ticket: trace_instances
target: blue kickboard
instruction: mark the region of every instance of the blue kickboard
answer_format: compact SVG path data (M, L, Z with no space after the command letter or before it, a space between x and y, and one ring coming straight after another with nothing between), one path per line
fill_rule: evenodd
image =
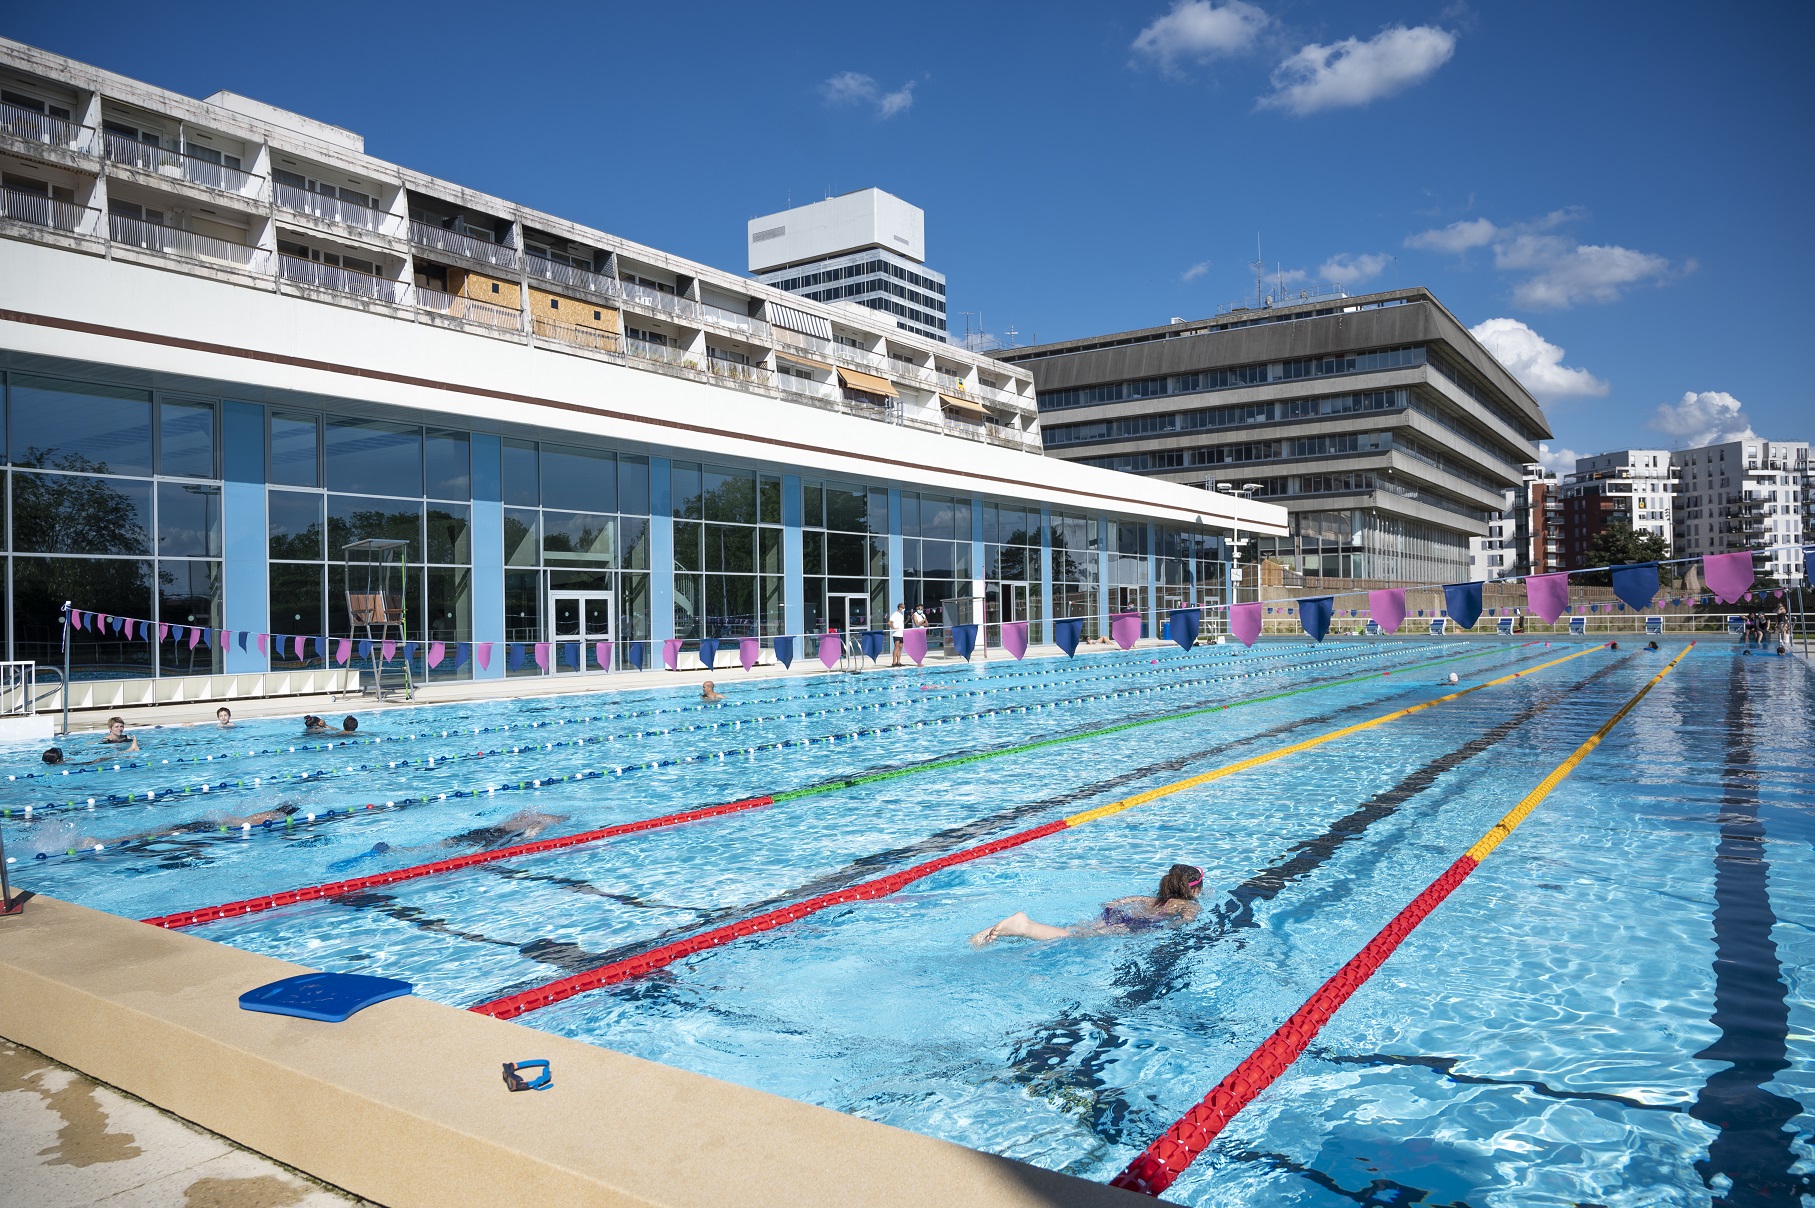
M413 984L401 980L374 976L320 972L290 977L258 987L241 995L238 1003L243 1010L284 1015L326 1022L342 1022L360 1010L386 1000L413 993Z

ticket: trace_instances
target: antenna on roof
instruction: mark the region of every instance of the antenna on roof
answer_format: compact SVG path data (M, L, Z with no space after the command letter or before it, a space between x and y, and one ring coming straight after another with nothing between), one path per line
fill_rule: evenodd
M1264 275L1265 265L1261 250L1260 235L1258 231L1256 236L1257 258L1250 266L1256 273L1256 307L1259 308L1262 304L1264 285Z

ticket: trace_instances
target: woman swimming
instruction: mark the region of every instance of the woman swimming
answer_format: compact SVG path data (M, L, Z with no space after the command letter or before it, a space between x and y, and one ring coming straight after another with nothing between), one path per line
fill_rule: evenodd
M1098 919L1068 927L1059 927L1034 921L1020 910L970 938L970 943L977 947L985 946L1006 935L1039 940L1125 934L1188 922L1195 918L1200 909L1196 902L1203 880L1201 869L1185 864L1174 864L1163 877L1156 895L1123 897L1106 903Z

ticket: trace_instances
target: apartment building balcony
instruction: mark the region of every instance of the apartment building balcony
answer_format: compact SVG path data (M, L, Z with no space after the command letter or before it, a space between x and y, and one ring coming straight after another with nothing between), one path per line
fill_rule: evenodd
M736 313L714 305L702 302L696 304L700 319L717 327L767 342L771 339L770 323L748 315Z
M516 248L435 226L414 219L409 222L409 237L413 244L491 267L516 268L518 263Z
M10 222L73 235L100 236L100 212L45 196L10 188L0 188L0 218Z
M130 218L119 214L108 214L109 237L116 249L136 249L259 274L268 274L271 270L271 254L268 250Z
M704 362L708 374L715 378L774 389L776 374L764 366L747 364L717 357L708 356Z
M402 221L388 212L279 181L273 185L274 202L286 219L301 218L310 226L325 225L332 235L383 236L392 239L402 239Z
M615 333L561 322L547 316L536 314L531 317L534 336L543 341L557 343L569 348L621 356L623 349L620 337Z
M515 335L521 332L521 313L517 310L418 285L415 289L415 303L418 309L463 322L477 324L495 331L503 331Z
M160 178L164 182L179 181L202 188L247 197L256 195L262 187L262 178L236 167L184 152L151 144L111 131L103 131L104 156L111 163Z
M627 338L624 342L625 350L629 356L660 365L696 371L701 369L698 358L685 349L655 343L634 338Z
M46 161L93 174L94 130L69 120L10 103L0 102L0 148L22 157Z
M620 282L623 302L635 307L696 325L700 316L700 304L674 294L670 294L628 281Z
M549 259L529 252L524 261L529 276L603 298L618 299L623 291L617 278Z
M783 393L818 403L838 403L843 401L843 392L835 383L823 382L786 373L776 375L776 384Z
M281 252L277 258L279 279L294 285L327 291L336 294L400 305L408 304L412 286L407 283L355 270L327 264Z

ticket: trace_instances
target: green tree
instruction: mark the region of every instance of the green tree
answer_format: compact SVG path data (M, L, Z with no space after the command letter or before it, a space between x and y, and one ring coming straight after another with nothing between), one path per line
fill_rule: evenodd
M1663 560L1669 556L1669 549L1662 538L1654 534L1637 532L1628 525L1615 523L1609 525L1594 537L1587 556L1587 566L1603 567ZM1590 585L1608 586L1612 582L1610 573L1602 571L1579 576L1576 581ZM1660 567L1660 580L1666 584L1672 581L1668 567Z

